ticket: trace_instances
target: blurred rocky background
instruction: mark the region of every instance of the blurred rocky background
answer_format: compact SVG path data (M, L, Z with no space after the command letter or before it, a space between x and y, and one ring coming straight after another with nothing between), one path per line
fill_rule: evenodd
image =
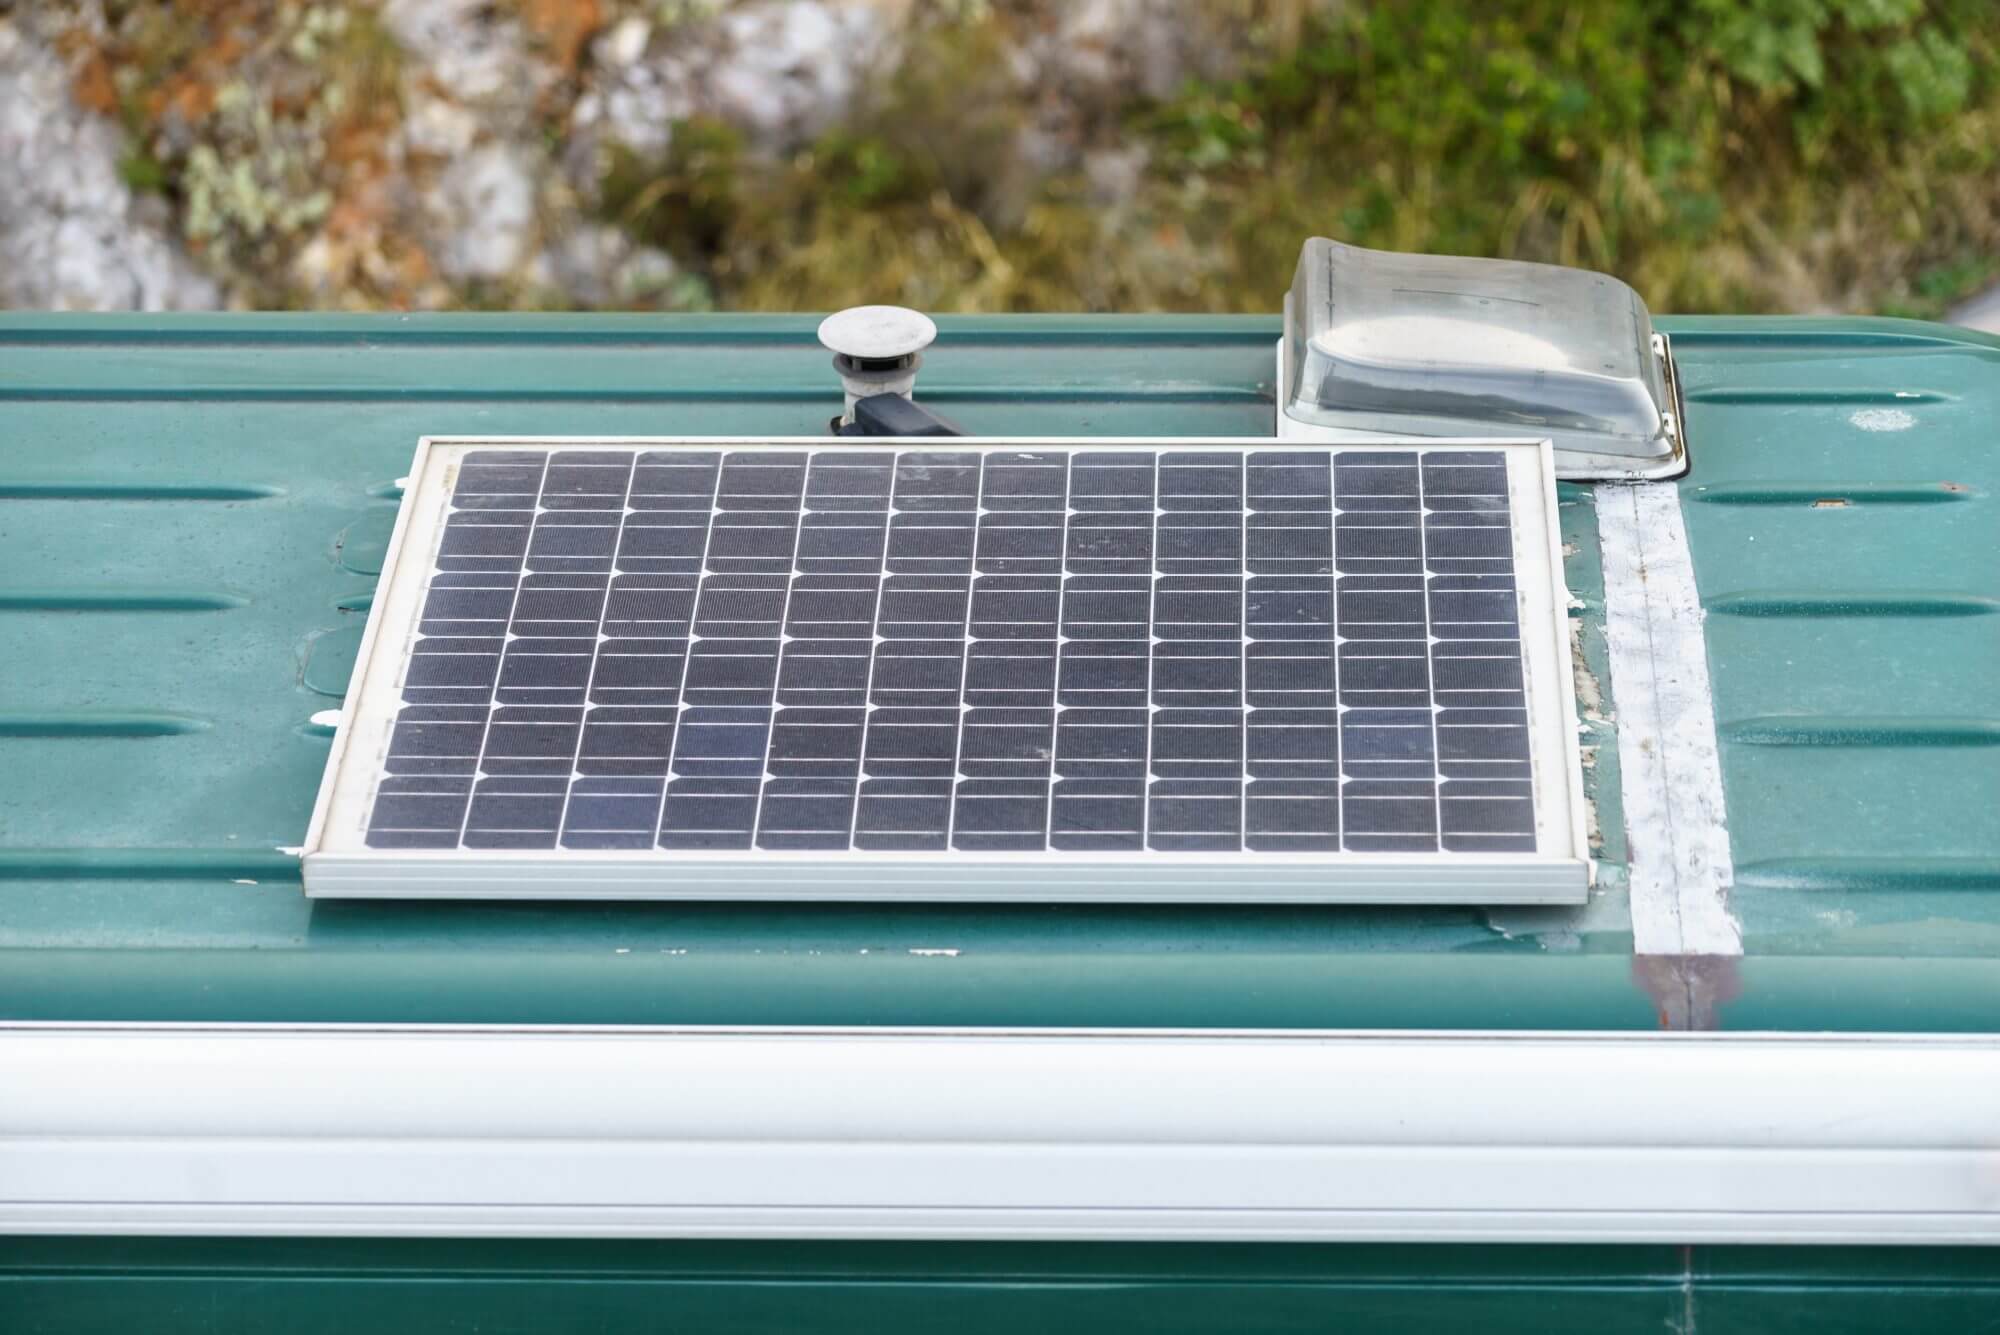
M1370 246L1541 259L1604 268L1635 282L1657 309L1939 312L2000 278L2000 5L1988 0L1154 0L70 0L0 0L0 305L76 309L312 308L821 309L869 299L939 310L1267 310L1276 308L1301 237L1322 233Z

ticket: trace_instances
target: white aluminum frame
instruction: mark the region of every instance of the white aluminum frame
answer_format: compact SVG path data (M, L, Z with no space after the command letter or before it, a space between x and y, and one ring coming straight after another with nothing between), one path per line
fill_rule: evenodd
M2000 1036L1330 1032L447 1028L14 1024L0 1026L0 1233L981 1239L1846 1243L2000 1243Z
M447 511L453 466L468 449L519 447L592 449L743 448L794 450L921 448L922 442L816 437L497 437L426 437L419 445L303 851L305 892L314 897L988 901L1578 904L1587 899L1590 875L1551 450L1547 440L1417 440L1342 447L1359 450L1501 448L1507 451L1514 522L1515 568L1530 719L1538 846L1533 854L1031 853L520 850L374 850L362 840L399 700L399 685ZM1310 444L1264 438L981 438L932 442L949 449L1311 449Z

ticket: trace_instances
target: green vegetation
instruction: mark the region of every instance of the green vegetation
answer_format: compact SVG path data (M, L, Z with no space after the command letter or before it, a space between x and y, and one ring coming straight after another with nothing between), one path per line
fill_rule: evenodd
M2000 1L1971 0L1186 0L1177 34L1151 28L1064 61L1045 62L1061 8L1052 0L938 0L906 9L900 66L870 75L860 104L812 144L775 161L739 126L698 119L677 124L665 151L641 156L577 111L610 75L599 36L636 28L658 56L680 32L694 61L724 8L717 0L501 0L468 13L469 32L519 44L520 83L461 99L434 52L404 52L377 0L107 0L75 11L60 48L73 64L75 97L127 130L123 173L242 305L547 307L587 299L665 308L822 309L862 300L897 300L934 310L1269 310L1286 284L1301 237L1321 233L1371 247L1541 259L1615 271L1661 310L1878 311L1931 317L2000 274ZM452 248L485 220L440 181L458 153L491 143L532 194L532 216L498 220L521 234L514 267L468 279ZM1144 53L1164 40L1236 73L1146 98ZM677 272L649 254L625 282L622 252L578 231L588 212L674 257ZM580 236L606 271L580 283L551 258Z
M1018 131L1031 111L996 54L1009 36L1007 6L984 7L920 30L902 67L853 121L785 163L754 162L725 127L686 124L663 163L617 157L604 184L603 212L706 278L720 307L814 309L865 298L947 309L1269 309L1286 284L1300 238L1317 232L1373 247L1509 256L1597 266L1633 280L1656 309L1936 311L1992 275L2000 247L2000 7L1987 0L1500 0L1421 0L1353 5L1331 18L1237 2L1265 25L1260 53L1239 77L1122 109L1120 142L1146 154L1139 187L1106 205L1083 175L1037 176L1022 159Z

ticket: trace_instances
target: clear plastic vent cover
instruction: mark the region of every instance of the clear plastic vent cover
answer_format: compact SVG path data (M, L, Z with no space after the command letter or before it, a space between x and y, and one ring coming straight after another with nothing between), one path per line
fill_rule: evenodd
M1680 471L1682 452L1670 354L1636 291L1609 275L1525 262L1384 253L1315 238L1306 242L1287 303L1286 337L1280 358L1287 389L1279 432L1361 440L1384 435L1467 436L1514 430L1553 439L1560 476L1660 476Z

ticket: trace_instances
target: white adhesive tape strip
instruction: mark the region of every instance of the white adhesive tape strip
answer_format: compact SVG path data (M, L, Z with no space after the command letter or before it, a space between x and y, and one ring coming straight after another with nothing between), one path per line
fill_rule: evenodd
M1741 932L1727 905L1733 877L1701 606L1675 483L1634 484L1604 484L1595 489L1605 586L1605 627L1617 721L1635 953L1642 956L1741 955Z

